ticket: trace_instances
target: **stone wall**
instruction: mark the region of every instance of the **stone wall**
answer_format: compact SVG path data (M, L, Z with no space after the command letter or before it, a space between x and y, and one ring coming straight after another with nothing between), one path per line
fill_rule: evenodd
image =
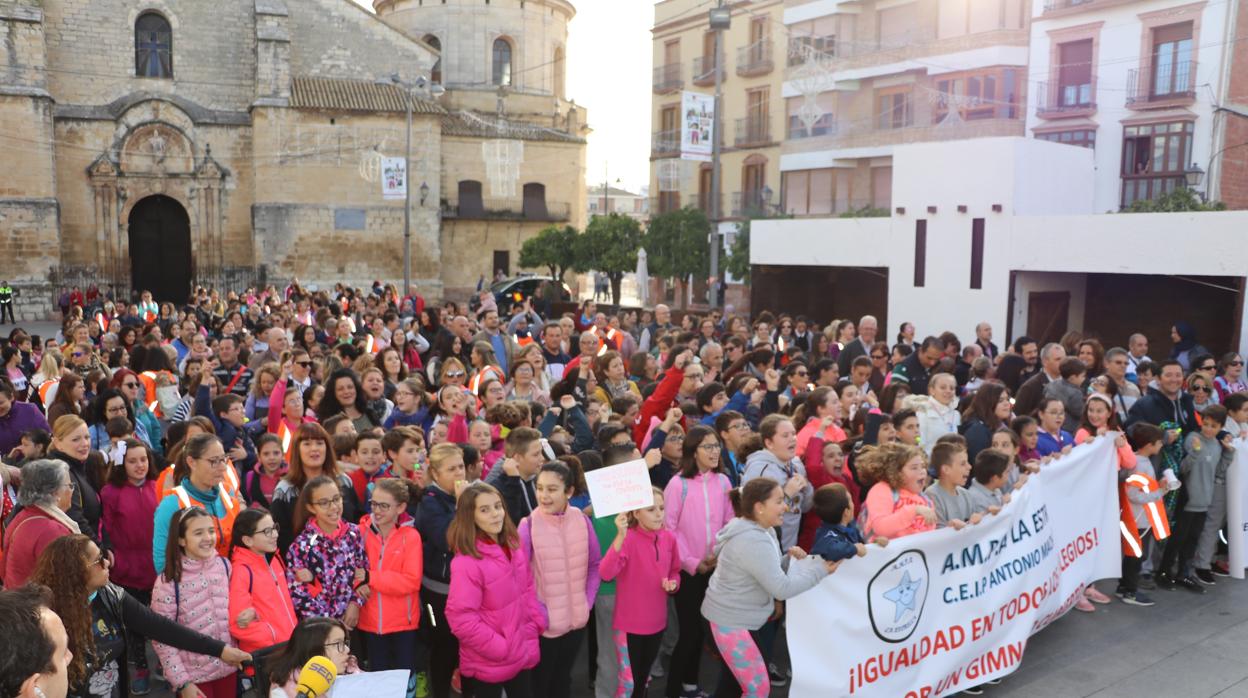
M59 208L55 199L23 198L0 198L0 231L3 231L4 253L0 255L0 281L8 281L19 293L15 306L15 314L18 320L32 320L45 318L52 306L51 273L60 265L58 240Z

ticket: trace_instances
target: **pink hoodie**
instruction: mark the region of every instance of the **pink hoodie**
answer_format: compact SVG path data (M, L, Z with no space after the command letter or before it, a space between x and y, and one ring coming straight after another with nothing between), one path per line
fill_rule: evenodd
M691 575L695 574L698 563L711 554L719 530L735 517L728 494L733 486L725 474L713 472L698 473L693 479L687 479L678 475L671 478L664 491L665 517L665 527L675 534L681 569Z
M545 612L538 600L529 563L522 550L517 549L506 552L496 543L478 538L475 544L481 558L457 553L451 562L451 580L446 609L446 617L452 632L460 642L460 674L490 683L500 683L514 678L520 671L535 667L539 660L539 635L546 630Z

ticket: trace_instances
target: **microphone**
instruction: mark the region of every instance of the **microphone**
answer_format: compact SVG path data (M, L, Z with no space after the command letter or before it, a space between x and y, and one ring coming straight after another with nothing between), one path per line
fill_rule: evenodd
M297 679L296 694L297 698L319 698L327 693L336 679L337 671L335 665L327 657L318 655L311 658L302 668Z

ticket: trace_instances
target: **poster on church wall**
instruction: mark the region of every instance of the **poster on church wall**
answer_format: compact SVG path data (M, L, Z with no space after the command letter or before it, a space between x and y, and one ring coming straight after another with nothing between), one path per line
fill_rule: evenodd
M406 196L406 159L399 157L387 157L382 159L382 175L381 179L383 200L404 200Z
M681 124L681 159L710 162L712 158L712 153L714 122L714 96L687 91L682 93Z

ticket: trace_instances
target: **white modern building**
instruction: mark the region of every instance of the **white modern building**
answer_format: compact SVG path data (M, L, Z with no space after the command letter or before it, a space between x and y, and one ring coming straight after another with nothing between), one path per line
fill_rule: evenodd
M1097 211L1115 211L1137 200L1154 198L1183 185L1184 173L1194 165L1207 173L1210 198L1219 197L1218 153L1223 135L1214 106L1225 94L1234 63L1236 2L1173 0L1036 0L1032 8L1030 54L1031 93L1027 113L1027 133L1037 138L1086 147L1094 152L1094 206Z
M1099 198L1097 152L1025 137L1000 137L895 146L892 151L891 218L754 220L751 233L752 311L768 309L807 314L821 322L870 312L880 318L882 338L892 337L903 320L915 323L919 336L951 330L966 340L980 320L992 323L998 345L1022 334L1053 341L1072 328L1097 335L1108 346L1124 344L1130 332L1144 331L1162 356L1169 350L1169 326L1181 318L1194 324L1204 345L1215 351L1245 349L1243 289L1248 267L1248 246L1226 242L1241 239L1248 226L1248 212L1137 214L1106 214Z

